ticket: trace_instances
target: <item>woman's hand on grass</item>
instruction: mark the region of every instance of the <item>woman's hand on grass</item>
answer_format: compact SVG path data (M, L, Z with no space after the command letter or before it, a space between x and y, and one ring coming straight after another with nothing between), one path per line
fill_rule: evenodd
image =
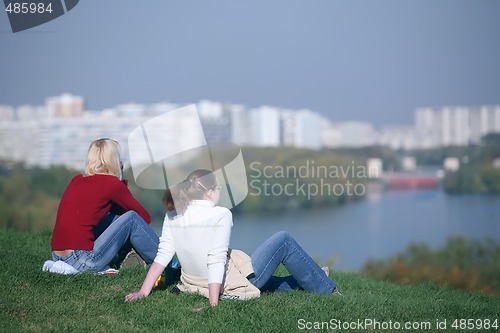
M129 302L138 300L142 298L144 298L148 295L146 295L140 291L136 291L138 292L131 293L125 296L125 302Z
M156 262L154 262L149 269L145 279L141 288L139 291L129 294L125 296L125 302L135 301L148 296L153 288L155 283L158 279L162 273L165 268L166 267Z

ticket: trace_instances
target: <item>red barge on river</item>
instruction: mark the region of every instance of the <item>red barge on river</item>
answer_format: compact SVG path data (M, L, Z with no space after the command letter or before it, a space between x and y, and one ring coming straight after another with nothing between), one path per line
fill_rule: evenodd
M389 189L402 190L427 189L437 188L440 184L440 178L438 174L432 174L426 173L422 174L418 173L390 173L383 176L384 181Z

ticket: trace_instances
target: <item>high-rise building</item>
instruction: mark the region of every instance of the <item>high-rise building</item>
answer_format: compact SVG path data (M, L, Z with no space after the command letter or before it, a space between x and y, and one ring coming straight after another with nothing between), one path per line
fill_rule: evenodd
M417 139L419 143L419 148L425 149L437 147L441 145L440 125L437 124L438 120L434 110L430 108L418 108L415 112L415 123Z
M258 108L251 110L251 121L252 137L251 144L257 146L261 146L276 147L280 146L280 110L277 108L269 106L262 106Z
M420 144L420 148L429 148L454 145L462 146L479 143L482 137L488 133L495 132L500 132L500 106L483 106L479 107L454 107L432 108L420 108L415 111L415 119L416 133Z
M328 119L323 117L321 120L321 142L323 147L330 148L336 148L340 146L341 135L340 130L336 127L332 121Z
M281 110L281 145L287 146L291 146L300 148L319 149L322 147L321 127L321 117L316 113L306 109L300 110Z
M251 120L251 118L244 105L236 104L226 104L225 107L229 112L231 121L231 142L232 142L241 146L250 145L252 141Z
M216 145L223 145L229 143L231 140L232 135L231 130L231 113L222 103L204 100L197 103L197 109L207 144Z
M470 136L470 140L472 143L476 143L480 142L481 138L487 134L495 132L500 132L500 106L481 106L476 108L472 108L470 111L470 130L469 128Z
M73 117L82 116L84 109L84 101L82 97L69 94L62 94L64 95L54 97L50 97L46 99L46 104L47 108L51 115L58 117Z

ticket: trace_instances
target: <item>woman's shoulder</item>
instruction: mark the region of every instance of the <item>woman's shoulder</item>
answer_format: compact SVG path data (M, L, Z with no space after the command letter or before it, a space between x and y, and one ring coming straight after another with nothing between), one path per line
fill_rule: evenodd
M215 206L214 209L214 215L217 216L218 223L227 224L232 226L233 221L232 220L232 213L228 208L219 206Z
M83 175L83 178L89 179L89 181L91 181L105 183L120 185L125 185L124 182L117 177L113 175L105 174L96 174L89 176Z
M79 187L92 188L99 187L101 192L104 191L119 191L123 190L123 187L128 187L120 179L113 175L97 174L89 176L82 174L80 174L73 177L70 183L70 186L75 186Z
M201 213L209 216L214 215L231 215L231 211L227 208L220 206L214 205L213 201L207 200L192 200L189 205L187 211L193 210L199 214Z
M232 216L232 213L228 208L220 206L214 206L214 212L221 215L228 215Z

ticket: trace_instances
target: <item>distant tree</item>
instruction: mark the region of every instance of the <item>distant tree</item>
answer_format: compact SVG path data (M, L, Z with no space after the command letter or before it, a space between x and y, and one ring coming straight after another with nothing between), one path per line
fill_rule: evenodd
M481 159L487 162L492 162L496 158L500 158L500 133L491 133L486 135L482 138L481 155Z

